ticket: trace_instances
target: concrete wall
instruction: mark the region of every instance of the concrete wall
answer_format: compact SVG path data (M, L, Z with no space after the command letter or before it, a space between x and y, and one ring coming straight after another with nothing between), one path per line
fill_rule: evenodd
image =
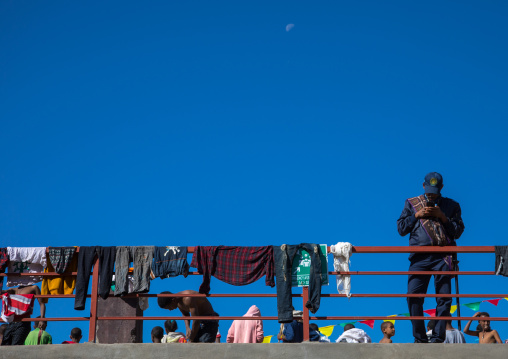
M508 345L500 344L487 345L471 344L342 344L314 343L292 344L108 344L86 344L75 345L54 345L34 346L0 347L0 358L13 359L25 359L29 358L46 359L74 358L83 359L119 359L162 358L182 359L205 358L209 359L232 358L246 358L251 359L260 358L289 358L293 359L302 358L352 358L375 358L390 359L394 358L415 359L445 358L456 359L485 358L506 359L508 355Z

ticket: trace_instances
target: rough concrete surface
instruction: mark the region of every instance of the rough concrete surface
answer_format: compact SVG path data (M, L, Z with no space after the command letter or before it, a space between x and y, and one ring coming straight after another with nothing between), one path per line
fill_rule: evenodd
M471 358L501 358L506 359L508 355L508 345L450 344L339 344L332 343L272 344L108 344L86 344L75 345L52 345L36 346L0 347L0 358L13 359L24 359L28 358L45 359L75 358L90 359L146 359L161 358L182 359L203 358L208 359L231 358L294 358L375 358L390 359L394 358L415 359L446 358L454 359Z

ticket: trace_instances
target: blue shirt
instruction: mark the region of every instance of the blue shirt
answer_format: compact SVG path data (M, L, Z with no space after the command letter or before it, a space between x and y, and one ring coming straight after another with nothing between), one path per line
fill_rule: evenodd
M284 329L283 333L285 337L285 338L284 342L295 343L301 343L303 340L303 323L294 320L290 323L288 323L284 324Z
M432 245L431 240L419 220L415 218L415 212L410 202L406 199L404 208L397 222L398 233L402 236L404 236L410 233L409 244L411 246L428 246ZM451 245L456 245L455 240L459 238L463 232L465 227L461 217L461 209L459 204L453 200L445 197L439 197L435 202L448 219L447 223L443 224L446 234L451 241Z

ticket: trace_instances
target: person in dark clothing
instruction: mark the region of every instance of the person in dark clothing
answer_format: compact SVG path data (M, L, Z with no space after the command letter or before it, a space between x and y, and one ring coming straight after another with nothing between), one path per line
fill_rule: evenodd
M464 224L461 217L461 209L459 204L451 199L441 196L441 191L443 187L443 179L439 173L431 172L425 176L423 185L424 194L413 198L407 199L403 210L397 222L398 233L403 237L410 233L409 246L456 246L455 240L459 238L464 230ZM409 256L410 264L409 271L449 271L453 270L452 254L414 253ZM426 294L431 275L408 275L408 294ZM451 275L434 275L435 290L437 294L451 294ZM412 320L413 334L416 343L427 343L428 339L425 330L424 320ZM407 298L410 316L423 316L423 308L424 298ZM442 343L446 337L446 322L441 320L437 322L431 337L430 342ZM449 316L452 298L437 298L436 317Z
M294 310L292 314L295 319L292 322L288 323L281 324L281 332L277 336L278 340L280 340L284 343L301 343L303 340L303 322L302 318L303 316L303 312L298 310Z

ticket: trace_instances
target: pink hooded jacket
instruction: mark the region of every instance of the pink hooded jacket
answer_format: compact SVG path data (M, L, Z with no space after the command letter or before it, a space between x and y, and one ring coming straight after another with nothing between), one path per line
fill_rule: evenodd
M262 320L234 320L228 332L227 339L227 343L261 343L264 338L263 325ZM248 312L243 317L257 317L261 316L259 308L255 305L254 305L249 308Z

